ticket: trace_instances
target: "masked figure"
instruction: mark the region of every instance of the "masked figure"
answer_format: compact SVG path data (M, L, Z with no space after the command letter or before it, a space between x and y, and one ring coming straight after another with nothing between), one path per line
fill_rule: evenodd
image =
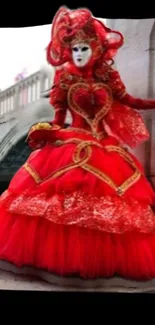
M132 148L147 140L149 135L138 110L155 108L155 101L138 99L128 94L118 72L113 67L113 58L117 51L123 44L123 37L120 33L110 29L93 17L90 11L86 9L70 10L64 7L59 9L53 21L51 33L51 40L47 48L47 61L56 68L54 84L50 92L50 102L55 111L55 119L46 123L39 123L32 126L28 134L27 141L33 151L26 162L18 171L12 179L7 190L2 195L0 201L0 259L18 267L28 266L62 276L77 276L87 279L94 279L100 277L112 277L117 274L122 277L139 280L148 279L155 277L155 215L153 209L155 202L155 194L144 174L143 168L137 159L123 147L127 145ZM72 122L68 129L64 128L65 119L67 111L72 115Z

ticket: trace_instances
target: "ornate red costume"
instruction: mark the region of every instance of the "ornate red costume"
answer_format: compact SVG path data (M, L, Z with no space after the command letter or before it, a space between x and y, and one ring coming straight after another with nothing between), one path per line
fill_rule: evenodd
M155 216L153 209L155 202L155 193L146 178L142 167L135 157L124 148L124 144L133 147L148 139L148 133L140 116L136 110L155 108L155 101L136 99L128 94L118 72L112 68L112 59L118 49L123 43L123 38L121 34L111 30L94 18L88 10L84 9L70 11L65 8L61 8L53 20L51 41L47 49L47 59L56 69L54 84L50 94L50 102L55 110L55 120L48 123L39 123L30 129L27 140L29 144L34 151L13 178L7 191L1 196L0 205L0 259L10 262L18 266L29 265L61 275L78 275L85 278L110 277L117 274L123 277L137 279L149 279L155 277ZM92 53L88 63L82 67L75 65L71 57L72 49L78 50L77 44L86 44ZM72 124L68 129L63 128L66 115L68 109L72 116ZM112 33L118 37L111 38Z

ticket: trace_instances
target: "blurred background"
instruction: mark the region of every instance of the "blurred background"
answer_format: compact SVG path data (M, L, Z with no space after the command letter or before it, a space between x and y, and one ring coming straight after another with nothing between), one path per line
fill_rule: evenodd
M54 73L54 69L46 62L46 47L49 43L51 30L51 25L40 26L21 28L0 28L0 43L1 47L0 54L0 194L6 189L13 175L25 161L30 153L30 150L25 142L26 136L31 125L39 121L47 121L52 120L54 114L53 109L48 102L48 92L52 85ZM124 46L120 50L116 58L115 65L119 71L129 93L136 97L147 98L155 98L155 19L143 19L139 20L121 19L101 19L111 28L119 31L123 33L125 40ZM150 133L150 140L145 144L138 147L134 152L143 164L148 178L152 184L154 184L155 174L155 115L153 111L141 112ZM66 121L66 127L71 123L69 114Z
M1 46L0 57L0 87L1 91L13 85L18 79L18 75L24 78L30 75L39 70L42 66L46 65L46 60L45 49L50 39L51 25L44 25L42 26L38 26L22 28L0 28L0 42Z

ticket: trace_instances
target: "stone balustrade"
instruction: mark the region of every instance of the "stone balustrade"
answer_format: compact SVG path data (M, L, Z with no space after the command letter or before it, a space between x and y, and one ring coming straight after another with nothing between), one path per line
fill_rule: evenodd
M19 82L3 91L0 92L0 124L7 121L13 117L18 115L19 109L20 111L24 108L30 104L35 103L40 100L41 96L42 93L51 86L51 80L50 75L46 74L42 71L37 71L37 72L31 75L25 79Z

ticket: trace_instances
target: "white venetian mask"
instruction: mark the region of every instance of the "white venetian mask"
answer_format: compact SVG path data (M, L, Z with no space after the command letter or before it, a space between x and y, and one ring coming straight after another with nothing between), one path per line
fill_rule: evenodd
M90 46L88 44L84 43L77 43L79 44L75 44L72 48L72 57L74 64L78 67L84 67L89 61L92 55L92 50Z

